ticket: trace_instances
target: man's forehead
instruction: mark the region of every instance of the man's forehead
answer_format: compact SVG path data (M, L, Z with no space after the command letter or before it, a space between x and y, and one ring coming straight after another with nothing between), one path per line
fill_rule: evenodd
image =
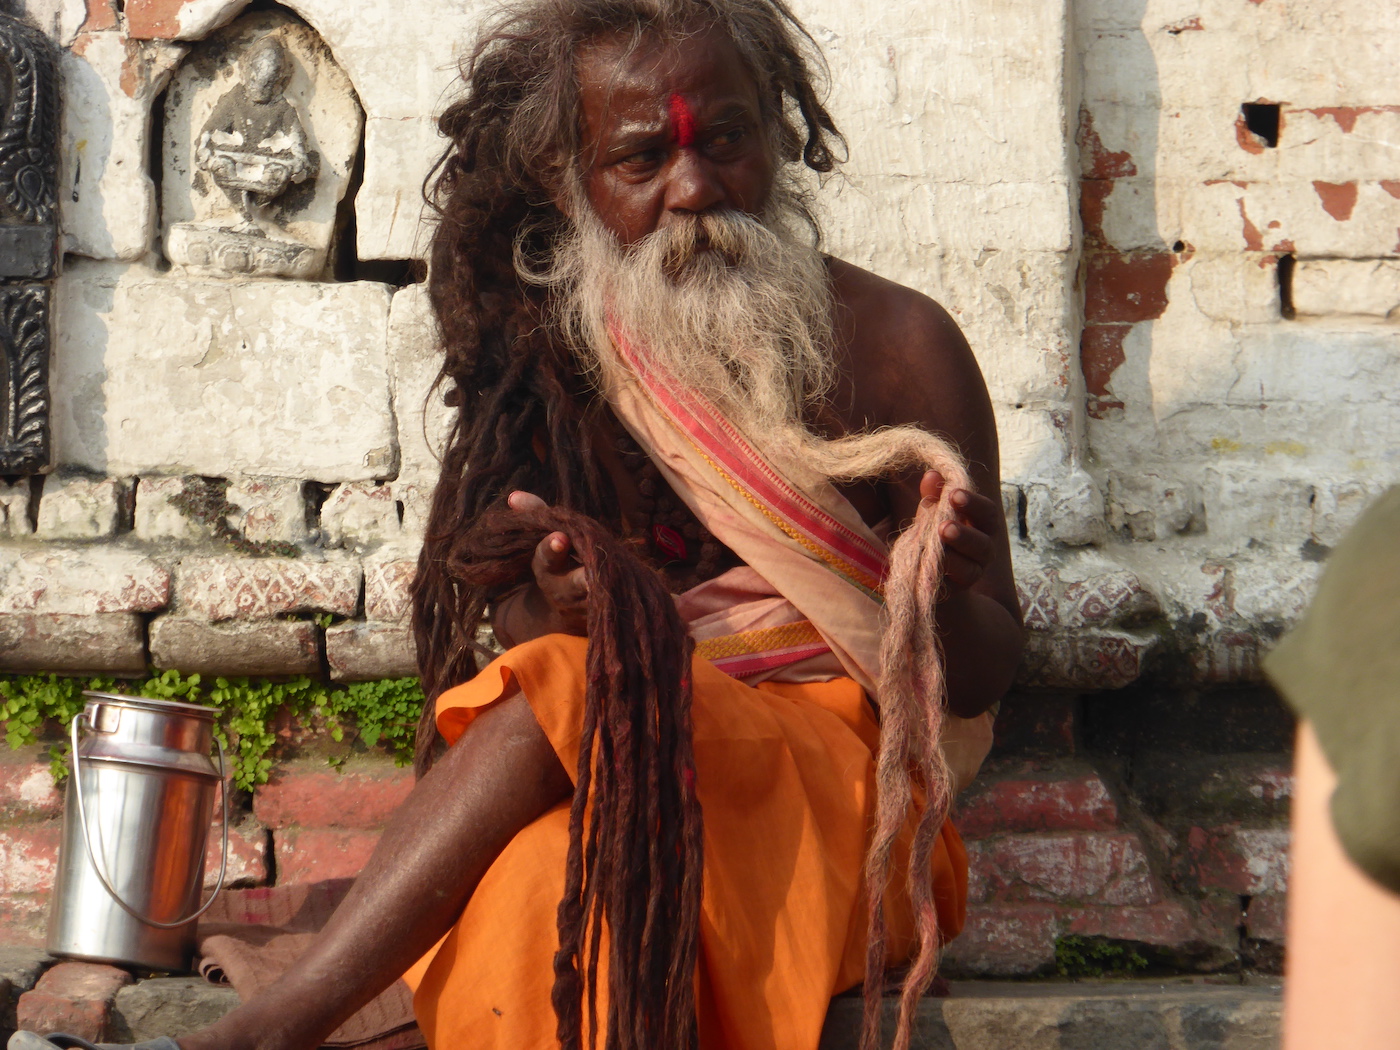
M646 123L676 129L678 122L693 121L701 111L712 120L718 112L750 108L757 103L757 87L728 35L719 30L708 30L671 41L651 33L639 39L620 36L597 37L579 50L576 68L583 116L596 135Z

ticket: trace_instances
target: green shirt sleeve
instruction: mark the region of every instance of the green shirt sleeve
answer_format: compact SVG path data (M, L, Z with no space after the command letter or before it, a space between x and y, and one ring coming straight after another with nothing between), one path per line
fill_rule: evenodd
M1345 851L1361 869L1390 890L1400 893L1400 487L1391 488L1372 505L1332 553L1313 602L1303 619L1264 662L1265 672L1295 711L1312 723L1320 743L1339 779L1330 805L1333 822Z

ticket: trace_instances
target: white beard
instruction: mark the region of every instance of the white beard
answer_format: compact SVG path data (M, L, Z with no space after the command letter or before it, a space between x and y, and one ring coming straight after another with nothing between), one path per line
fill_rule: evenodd
M825 262L810 238L803 238L791 198L775 191L775 201L760 219L733 211L688 217L659 229L633 245L623 248L586 205L576 210L579 217L557 248L549 270L530 279L554 290L558 319L590 369L604 368L614 357L608 328L615 326L684 387L702 392L733 422L761 444L787 444L808 430L802 420L807 409L828 391L833 374L831 316L832 294Z
M522 279L552 290L556 317L584 364L597 374L621 366L609 331L614 325L683 386L703 394L760 449L778 462L797 460L834 481L884 477L909 468L941 464L946 477L964 476L956 453L941 439L916 425L900 425L828 439L808 427L809 413L828 394L834 375L831 283L825 262L813 243L800 237L796 197L779 189L761 220L730 210L671 224L623 248L585 203L575 208L577 218L544 271L532 270L519 249L515 266Z

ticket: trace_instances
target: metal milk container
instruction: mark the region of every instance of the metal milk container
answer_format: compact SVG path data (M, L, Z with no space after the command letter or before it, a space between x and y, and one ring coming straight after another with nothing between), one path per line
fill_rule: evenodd
M194 952L196 921L221 890L227 866L228 804L222 745L217 770L210 757L216 709L191 704L88 691L86 707L71 723L72 773L68 781L59 865L48 927L47 948L53 954L160 970L188 970ZM223 786L223 854L215 894L200 908L206 845L216 788Z

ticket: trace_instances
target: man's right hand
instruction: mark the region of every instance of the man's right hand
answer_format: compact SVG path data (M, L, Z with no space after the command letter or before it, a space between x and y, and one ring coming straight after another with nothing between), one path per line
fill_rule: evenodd
M501 643L509 647L549 633L561 633L586 636L589 583L585 570L573 556L569 538L563 532L552 532L537 545L532 562L533 582L515 592L497 606L493 619L493 626ZM515 491L508 496L508 504L514 511L543 510L547 505L539 496L523 491Z

